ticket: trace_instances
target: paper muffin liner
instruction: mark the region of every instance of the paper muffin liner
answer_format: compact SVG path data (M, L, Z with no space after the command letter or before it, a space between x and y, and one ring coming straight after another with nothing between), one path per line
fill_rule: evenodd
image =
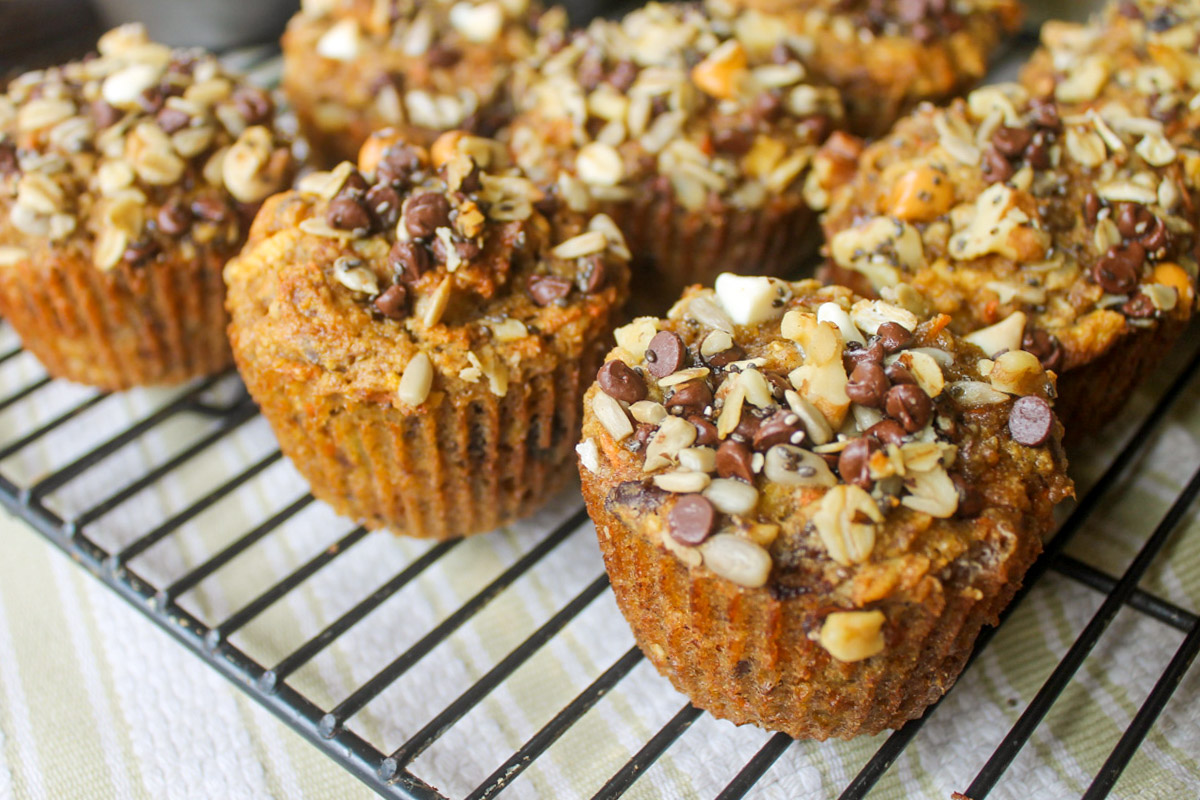
M51 375L113 391L140 385L173 384L220 371L233 363L225 330L228 320L224 307L224 285L220 274L226 257L204 250L189 260L176 251L164 254L141 267L120 266L109 272L98 270L80 250L43 249L38 255L0 269L0 310L21 338L25 348L35 355Z
M308 384L240 349L234 332L235 355L248 389L278 438L282 450L309 483L313 494L341 513L373 529L390 528L393 532L419 538L448 539L489 531L535 512L562 486L573 471L574 446L579 437L583 393L591 383L607 346L605 336L584 344L580 357L561 361L554 368L521 381L514 379L503 398L488 392L485 383L464 385L464 391L435 391L417 412L402 411L389 404L339 395L316 395Z
M817 641L823 617L836 608L819 608L813 594L782 596L769 588L744 589L701 568L691 570L647 531L632 530L607 508L606 499L613 486L584 470L583 487L616 599L643 653L666 678L696 706L736 724L752 724L796 737L821 740L874 734L918 717L951 687L964 666L982 626L995 623L1039 553L1048 524L1030 518L1014 521L1022 530L995 533L1005 549L987 571L948 568L940 589L921 604L883 601L875 606L888 618L885 653L863 661L843 664L828 654Z
M631 202L606 204L602 210L614 219L624 235L634 260L630 307L634 315L661 315L691 284L711 285L721 272L774 276L792 276L818 248L820 239L817 216L797 193L769 197L762 208L746 210L720 200L693 212L680 207L669 188L642 187Z

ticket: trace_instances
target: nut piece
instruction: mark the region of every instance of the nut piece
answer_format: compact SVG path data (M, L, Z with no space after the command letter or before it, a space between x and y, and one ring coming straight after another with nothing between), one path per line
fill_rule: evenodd
M592 410L598 420L614 440L618 442L633 434L633 427L620 403L604 392L597 392L593 395L592 404Z
M825 460L815 453L789 444L782 444L770 447L765 456L763 472L768 480L778 484L787 486L836 487L837 481Z
M362 37L358 22L353 18L344 18L336 23L325 32L317 42L316 49L318 55L329 59L341 61L352 61L357 58L362 48Z
M287 180L290 169L290 155L286 149L273 150L273 137L270 130L263 126L254 126L244 131L226 153L221 165L221 176L226 187L237 200L246 203L255 203L282 189Z
M866 341L848 313L837 303L827 302L819 306L817 313L817 321L831 323L837 327L844 343L856 342L861 345L865 345Z
M715 284L716 297L734 323L741 325L753 325L777 318L782 315L787 302L791 299L791 290L786 282L772 278L752 276L741 276L731 273L722 273L717 278Z
M881 629L886 619L881 610L866 611L832 612L826 617L819 635L820 644L836 659L845 663L849 663L866 659L883 651L885 644Z
M857 485L840 484L833 487L822 497L811 519L830 557L840 565L847 566L865 562L870 556L875 543L876 525L884 521L884 517L870 494Z
M950 518L957 511L959 496L955 485L943 468L939 467L929 471L910 473L905 480L905 486L910 493L901 498L901 503L908 508L939 518Z
M352 291L374 296L380 292L377 277L360 259L347 256L343 256L336 259L333 266L333 273L335 278L339 283Z
M591 185L612 187L620 183L625 173L624 163L619 153L610 145L600 142L591 142L581 148L576 158L576 169L581 179Z
M648 443L646 450L646 459L643 466L643 472L650 472L671 465L681 449L690 447L696 439L697 430L691 423L679 417L668 416Z
M479 43L489 43L495 41L503 28L504 16L502 8L495 2L487 2L476 5L469 2L458 2L451 8L449 17L451 25L469 41Z
M725 478L718 478L713 480L704 491L704 495L719 512L732 515L745 515L751 513L757 505L759 495L756 488L740 480Z
M429 356L423 352L419 352L406 366L397 388L397 397L402 403L414 407L420 406L427 399L431 389L433 380L433 367Z
M694 66L691 71L691 77L696 86L709 95L719 99L731 99L736 94L738 81L747 68L747 55L741 44L735 38L725 42L712 51L705 59Z
M598 447L593 439L588 438L578 444L575 448L580 464L593 473L598 473L600 468Z
M738 585L748 588L759 588L767 582L772 566L771 558L765 549L750 541L733 534L718 534L709 538L701 547L704 563L715 574Z
M991 326L971 333L963 337L966 341L978 346L990 357L1007 350L1019 350L1022 344L1024 331L1026 324L1026 314L1018 311L1010 315L1002 321Z
M1021 396L1038 393L1044 388L1046 381L1044 370L1037 356L1024 350L1010 350L997 357L988 377L993 388L999 391Z

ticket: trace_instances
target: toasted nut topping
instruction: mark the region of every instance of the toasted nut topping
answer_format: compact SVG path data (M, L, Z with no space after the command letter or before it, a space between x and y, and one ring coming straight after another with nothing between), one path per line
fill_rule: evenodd
M942 370L937 361L928 353L916 350L903 351L898 360L905 366L916 380L918 386L932 398L941 394L945 384Z
M590 438L588 438L576 445L575 449L580 462L589 472L598 473L600 468L599 459L599 451L595 441Z
M832 441L834 433L832 428L821 412L817 407L794 391L788 389L784 395L790 409L798 415L804 426L808 437L815 445L823 445Z
M1154 282L1175 288L1180 302L1189 307L1193 302L1195 294L1192 281L1185 270L1173 263L1163 262L1156 266L1153 273Z
M1020 349L1026 324L1026 315L1018 311L1010 315L1002 321L991 326L971 333L963 337L966 341L979 346L989 356L993 356L1005 350L1016 350Z
M769 577L772 566L770 555L761 546L732 534L717 534L709 538L700 548L705 564L713 573L734 583L747 588L757 588L765 585Z
M712 473L716 470L716 451L710 447L690 447L680 450L678 455L679 463L684 469L696 472Z
M830 557L839 564L846 566L865 562L870 556L875 542L876 526L885 520L871 495L857 485L838 484L834 486L822 497L816 510L812 517L812 521Z
M28 251L20 247L8 245L0 245L0 267L8 267L17 265L27 259L29 255Z
M959 381L947 385L946 389L953 398L961 405L972 408L1001 403L1009 399L1008 395L997 391L987 383L979 381Z
M681 450L691 446L695 441L697 434L696 428L690 423L678 417L668 416L648 443L646 451L646 458L642 471L651 472L671 464Z
M336 259L333 266L333 273L335 278L340 284L353 291L369 295L379 294L379 287L377 277L361 260L347 256L343 256Z
M242 202L251 203L257 202L282 189L286 182L290 168L290 157L286 150L272 151L273 139L270 130L262 126L254 126L246 130L230 148L223 161L221 174L226 187L235 198Z
M648 400L641 400L630 405L630 413L637 422L656 426L660 425L668 416L666 408L660 403Z
M849 314L837 303L826 302L819 307L817 313L817 321L831 323L837 327L844 343L856 342L865 346L866 341L862 334L852 320Z
M553 256L563 259L574 259L602 252L608 247L608 241L604 233L597 231L590 231L575 236L556 246L551 252Z
M916 328L919 321L917 315L906 309L881 300L859 300L851 308L850 315L856 327L866 335L876 335L879 331L880 326L890 322L897 324L911 332Z
M1089 56L1082 60L1055 88L1055 95L1058 100L1065 103L1076 103L1085 102L1095 99L1109 79L1111 67L1105 58L1098 56Z
M958 506L958 492L953 482L943 468L939 467L929 471L910 473L905 480L905 485L910 493L901 497L901 503L911 509L939 518L948 518L953 516Z
M619 153L610 145L599 142L591 142L580 148L576 160L576 168L581 179L587 183L598 186L616 186L623 179L625 170L623 161Z
M439 323L448 305L453 288L453 276L447 275L429 298L422 314L422 321L426 327L431 327Z
M747 69L747 55L741 44L734 39L725 42L712 51L706 58L692 68L691 77L696 86L709 95L721 99L730 99L736 94L738 82Z
M832 612L826 617L819 635L819 640L823 648L839 661L850 663L866 659L883 651L885 645L882 628L886 618L880 610L869 611Z
M768 480L781 485L790 486L834 487L837 483L837 479L833 474L825 460L813 452L788 444L772 446L766 453L763 472Z
M1176 151L1168 141L1159 134L1146 135L1137 146L1135 150L1146 162L1156 167L1165 167L1173 163L1176 158Z
M406 366L397 388L397 396L399 400L407 405L415 407L424 403L428 396L432 387L433 377L433 367L429 356L423 352L419 352Z
M786 282L772 278L752 276L741 276L730 273L721 273L714 284L716 297L733 322L740 325L753 325L780 317L792 293ZM692 307L697 303L693 300Z
M999 391L1021 396L1037 393L1043 389L1046 383L1045 371L1036 355L1022 350L1009 350L996 358L989 377L992 387Z
M491 325L493 336L497 341L504 342L509 342L518 340L524 338L528 335L528 329L521 321L509 318L495 324Z
M450 24L469 41L480 43L489 43L495 41L502 30L504 19L504 12L497 2L487 2L476 5L469 2L457 2L450 10Z
M619 346L631 354L635 360L641 360L644 356L650 342L657 333L657 321L651 317L641 317L628 324L616 329L614 336Z
M753 486L737 479L719 478L713 480L704 491L704 495L713 505L720 512L733 515L749 515L757 505L759 493Z
M352 61L357 58L362 49L363 43L361 32L358 22L352 18L345 18L332 25L319 39L316 46L316 50L319 55L329 59L341 61Z
M1065 143L1068 154L1080 165L1089 168L1097 167L1104 162L1107 157L1107 149L1102 138L1094 131L1080 130L1072 126L1066 132Z
M107 227L99 234L93 247L93 262L95 266L103 271L107 271L115 267L121 260L124 252L129 242L129 236L123 231L113 227Z
M687 471L677 471L658 474L653 477L653 483L659 488L669 492L681 494L698 493L704 490L710 482L709 476L703 472Z
M592 401L592 410L598 420L614 440L618 442L633 434L633 427L620 403L604 392L595 392Z

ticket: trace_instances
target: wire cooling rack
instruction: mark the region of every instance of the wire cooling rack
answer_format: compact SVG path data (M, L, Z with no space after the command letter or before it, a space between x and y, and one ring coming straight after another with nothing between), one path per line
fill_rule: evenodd
M1117 682L1132 658L1146 685L1093 771L1066 781L1085 799L1108 796L1168 705L1190 702L1174 695L1200 648L1200 621L1181 592L1143 590L1182 539L1200 537L1195 501L1200 481L1200 354L1176 352L1120 421L1073 461L1082 491L996 629L985 629L959 685L918 720L896 732L850 743L809 743L716 722L691 706L648 667L618 616L579 495L568 491L549 509L506 533L438 544L396 540L351 527L313 500L281 454L235 374L225 374L178 389L107 395L52 380L0 322L0 502L214 669L382 796L400 798L547 796L547 783L529 779L552 759L594 758L581 796L793 797L808 760L836 760L809 796L907 796L897 773L924 759L952 772L963 796L1057 797L1024 783L1058 755L1040 739L1088 662ZM985 712L978 674L989 658L1021 658L1025 625L1062 593L1083 609L1029 697L1009 699L1009 713ZM1145 516L1133 486L1139 473L1158 470L1182 476L1157 519L1140 526L1121 569L1101 570L1078 544L1114 519ZM490 728L511 711L502 696L540 680L539 658L563 644L588 651L567 692L547 687L540 709L499 737ZM273 616L282 605L338 594L327 617L287 638L275 635ZM653 711L609 743L581 742L595 729L587 720L616 702ZM1138 616L1132 630L1171 633L1154 648L1141 647L1144 636L1112 643L1111 625L1126 608ZM514 596L538 596L538 612L518 624L504 618ZM321 680L321 661L348 660L342 681ZM663 766L673 760L705 770L704 780ZM265 552L273 570L247 569L244 562ZM1146 790L1121 783L1118 795ZM243 53L244 67L264 55ZM275 65L258 76L270 82Z

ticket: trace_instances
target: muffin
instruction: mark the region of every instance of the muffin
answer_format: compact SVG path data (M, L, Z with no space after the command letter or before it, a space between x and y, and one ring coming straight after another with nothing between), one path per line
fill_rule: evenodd
M284 61L283 88L295 110L316 161L328 167L342 160L353 160L369 134L384 127L398 130L411 142L427 146L443 131L462 128L490 136L510 114L509 82L514 64L531 56L536 32L560 31L566 23L561 9L543 16L540 5L526 0L432 0L428 2L389 0L304 0L301 11L292 19L282 39Z
M1174 148L1157 120L1103 111L1069 115L1056 101L1034 99L1018 84L983 87L945 109L921 108L859 157L857 176L835 191L823 223L828 237L829 279L842 284L855 275L858 287L892 299L915 290L929 299L929 310L951 316L951 330L981 345L989 355L1020 347L1037 355L1045 367L1059 374L1057 410L1073 442L1095 433L1111 418L1184 329L1195 304L1197 200L1185 175L1194 156Z
M614 223L602 215L587 217L559 209L547 217L540 190L505 164L504 149L493 141L453 132L435 141L431 155L388 134L369 138L357 169L350 163L302 178L297 190L271 198L260 211L245 250L226 267L232 349L248 389L276 434L283 451L308 481L315 495L364 525L417 537L446 539L490 530L533 512L565 481L579 429L581 397L601 361L628 290L627 249Z
M1163 0L1128 0L1110 3L1088 23L1046 22L1041 31L1041 44L1021 73L1021 81L1034 96L1054 96L1069 114L1099 113L1111 125L1129 118L1150 119L1150 125L1177 148L1196 148L1199 143L1200 111L1192 102L1196 92L1193 78L1196 46L1200 31L1200 4L1193 2L1167 2ZM1192 168L1193 180L1200 164Z
M223 71L214 56L195 50L174 50L149 41L141 25L113 29L99 40L99 56L20 76L0 96L0 312L52 375L113 390L146 384L168 384L219 371L230 364L221 269L244 241L259 202L291 181L293 160L289 142L275 130L270 95Z
M1053 527L1052 506L1073 493L1060 442L1062 430L1052 411L1053 378L1030 353L1014 349L991 361L981 349L949 333L944 315L924 320L903 307L859 298L844 288L722 274L714 290L691 288L665 319L642 318L617 331L617 343L587 394L580 457L583 490L618 603L644 653L695 705L723 718L813 739L874 734L916 718L954 683L983 624L994 624Z
M843 97L850 129L862 136L880 136L897 120L922 101L943 102L971 88L987 74L989 60L1006 38L1017 30L1024 14L1018 0L970 0L951 3L944 0L736 0L706 0L708 12L739 29L779 28L786 47L799 56L814 82L836 87Z
M816 218L804 197L809 163L818 145L842 118L837 92L807 85L803 66L789 53L775 61L776 40L753 30L726 37L695 6L649 4L618 21L600 20L551 53L518 83L520 111L508 133L515 159L538 184L552 187L556 198L577 210L598 210L614 218L628 240L637 272L633 305L660 314L690 282L711 282L722 270L779 275L795 269L817 246Z

